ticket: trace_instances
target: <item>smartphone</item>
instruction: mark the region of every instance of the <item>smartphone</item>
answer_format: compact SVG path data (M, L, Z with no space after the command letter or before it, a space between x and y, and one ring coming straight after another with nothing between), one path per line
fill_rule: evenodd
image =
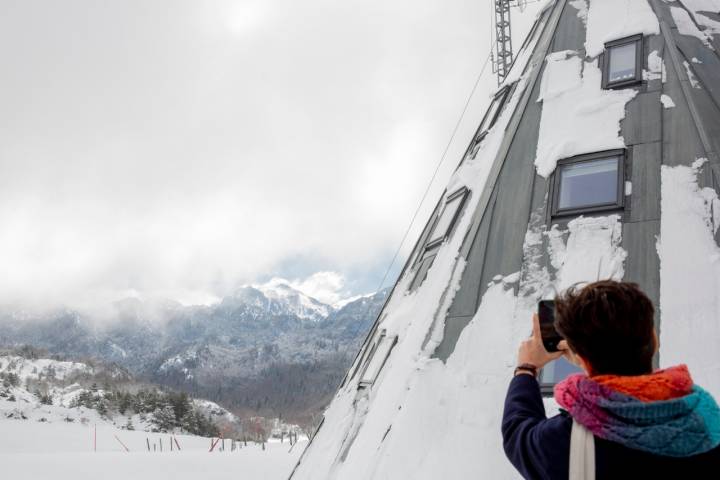
M559 342L564 339L556 330L554 326L555 314L554 301L550 300L541 300L538 305L538 312L541 335L544 347L549 352L557 352Z

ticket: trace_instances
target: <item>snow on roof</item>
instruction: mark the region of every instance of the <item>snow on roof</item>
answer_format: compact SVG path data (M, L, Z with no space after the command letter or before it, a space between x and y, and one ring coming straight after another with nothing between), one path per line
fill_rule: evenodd
M587 36L585 45L587 56L595 57L602 53L606 42L637 34L644 34L648 35L660 33L658 21L650 6L646 0L603 0L590 2L587 23Z
M700 31L689 14L684 8L676 7L670 7L671 14L680 34L683 35L696 37L707 46L710 45L708 37L704 32Z
M706 28L705 32L711 34L720 34L720 22L714 20L702 12L716 13L720 11L720 6L717 0L683 0L682 3L685 8L693 15L693 19L700 25Z

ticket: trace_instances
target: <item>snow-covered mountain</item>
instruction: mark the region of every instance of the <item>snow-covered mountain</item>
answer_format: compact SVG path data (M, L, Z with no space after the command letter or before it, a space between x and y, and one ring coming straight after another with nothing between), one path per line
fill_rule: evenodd
M242 297L253 295L253 291L259 291L264 298L260 301L266 312L277 313L290 313L302 319L321 320L328 317L335 309L333 306L327 305L315 299L292 287L284 279L272 279L267 283L260 285L245 287L238 291L237 295Z
M183 306L174 302L147 302L131 297L113 305L115 320L104 323L77 311L65 310L36 317L26 312L0 312L0 345L16 347L27 344L69 358L94 358L119 364L141 378L202 396L239 410L271 416L283 416L314 413L323 408L355 353L383 303L387 292L361 297L340 306L327 305L303 293L283 281L271 281L264 285L246 286L212 306Z

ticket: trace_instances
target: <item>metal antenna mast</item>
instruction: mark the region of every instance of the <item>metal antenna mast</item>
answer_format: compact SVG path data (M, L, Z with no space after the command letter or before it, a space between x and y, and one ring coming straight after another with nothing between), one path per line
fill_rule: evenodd
M510 6L510 0L495 0L495 56L493 60L493 69L497 76L498 85L502 83L507 76L513 61L513 55L511 29Z
M492 63L493 65L493 72L496 73L498 85L502 83L508 75L514 59L513 55L510 7L518 7L523 10L528 0L494 0L495 50Z

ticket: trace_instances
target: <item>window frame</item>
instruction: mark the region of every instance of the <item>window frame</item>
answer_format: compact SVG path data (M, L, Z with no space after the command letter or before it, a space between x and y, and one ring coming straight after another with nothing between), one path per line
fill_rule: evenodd
M545 369L543 368L538 372L537 379L538 383L540 387L541 395L544 397L552 397L554 394L554 389L558 382L548 382L544 381L543 377L543 373ZM558 358L560 359L553 360L553 362L563 359L563 357ZM582 373L582 370L578 367L578 373Z
M361 351L359 352L358 357L352 367L351 374L347 380L352 380L362 369L365 363L368 354L373 351L376 345L372 340L375 332L371 331L369 338L369 342L367 342L361 347Z
M625 205L625 172L627 161L627 151L624 149L611 150L579 155L564 159L559 160L553 174L554 176L551 183L552 187L552 195L551 218L575 216L582 214L624 209ZM565 166L591 162L597 160L607 159L613 157L618 157L618 168L616 192L616 197L615 201L606 203L582 207L575 207L560 209L559 205L561 185L561 171Z
M469 155L474 158L477 153L476 149L482 142L487 135L489 131L496 123L505 106L511 90L514 87L515 83L505 85L495 93L471 141L465 156ZM497 109L492 114L494 105L497 105ZM487 127L485 125L488 120Z
M623 88L632 85L642 83L643 79L643 74L644 59L643 55L644 49L644 37L642 33L610 41L605 43L605 49L602 55L602 89L608 89ZM610 49L626 45L633 43L636 45L635 68L635 78L610 82Z
M379 334L369 354L365 359L364 364L358 376L358 389L372 387L376 382L386 363L398 341L398 335L388 336L386 330L383 329ZM383 358L371 380L364 379L366 373L384 340L391 342L385 353Z
M442 244L451 234L468 198L469 190L467 187L463 186L447 196L441 210L437 214L429 231L424 250L426 252ZM431 239L435 233L435 229L449 203L456 200L459 197L461 197L457 208L451 219L447 229L441 236L434 239Z

